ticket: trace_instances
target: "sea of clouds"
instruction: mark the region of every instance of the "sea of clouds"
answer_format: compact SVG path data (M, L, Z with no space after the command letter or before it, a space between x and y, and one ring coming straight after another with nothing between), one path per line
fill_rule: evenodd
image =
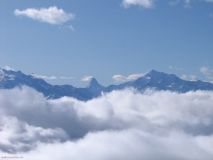
M43 95L28 87L22 87L9 90L0 90L0 159L13 158L31 160L130 160L213 160L213 92L204 91L200 91L184 93L176 93L168 91L156 91L148 90L142 94L132 89L128 89L120 91L114 91L108 94L105 94L100 97L86 102L67 97L54 100L48 100Z

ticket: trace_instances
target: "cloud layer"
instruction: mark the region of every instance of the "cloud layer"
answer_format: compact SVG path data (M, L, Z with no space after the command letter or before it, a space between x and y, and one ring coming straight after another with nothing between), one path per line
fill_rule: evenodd
M136 74L131 74L127 76L126 76L119 74L113 75L112 80L113 78L114 82L125 82L135 80L143 76L145 74L141 73L134 73Z
M127 8L131 6L138 6L149 9L154 7L156 2L158 1L156 0L123 0L122 3L125 8ZM195 2L191 0L168 0L168 3L173 6L182 3L184 4L184 7L191 7L192 2ZM201 0L197 2L201 2L212 3L213 1L213 0Z
M30 18L34 20L51 24L56 25L62 24L74 19L74 14L70 13L66 13L64 10L59 8L55 6L51 6L48 8L42 8L38 9L34 8L29 8L22 10L16 9L14 12L15 15L18 16L24 16Z
M111 93L102 95L101 97L85 102L66 97L55 100L46 100L43 95L27 87L23 87L10 90L0 90L0 156L8 155L11 156L23 156L23 159L29 160L48 160L52 159L57 160L67 160L71 159L80 160L93 160L97 159L108 160L129 160L133 159L160 160L204 160L211 160L213 156L213 92L200 91L181 94L164 91L147 91L143 94L131 89L120 91L115 91Z
M132 5L136 5L141 6L145 8L152 8L154 4L153 0L123 0L123 2L122 2L124 6L124 7L128 7Z
M31 74L33 77L42 79L47 80L71 80L76 79L74 77L70 76L56 76L52 75L50 76L46 75L42 75L33 73L34 74Z

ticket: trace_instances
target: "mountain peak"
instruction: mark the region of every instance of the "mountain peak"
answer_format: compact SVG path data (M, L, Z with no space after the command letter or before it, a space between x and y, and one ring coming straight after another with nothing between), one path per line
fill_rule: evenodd
M162 76L167 77L174 77L172 78L176 77L176 78L178 77L174 74L172 74L161 72L153 69L144 76L146 77L155 77L162 78Z
M101 86L95 78L91 78L89 85L89 87L87 88L98 87L96 86L100 87Z
M42 93L47 97L58 98L65 96L70 96L82 100L88 100L100 96L104 92L110 92L114 90L119 90L127 88L132 87L138 90L138 91L142 91L148 88L153 88L157 90L166 90L175 91L183 93L188 91L201 90L213 90L213 84L205 82L200 81L194 82L181 80L180 78L175 75L157 71L156 70L152 70L145 75L135 81L127 82L117 85L111 85L107 87L100 85L98 81L94 77L89 77L90 82L87 88L79 88L73 87L69 85L53 85L49 84L42 79L38 79L31 76L33 75L27 75L19 71L6 70L2 68L0 70L0 89L9 89L24 85L33 88L38 91Z
M153 69L147 73L147 75L151 75L162 74L164 72L160 72L156 70Z
M149 78L154 77L161 77L163 75L168 75L166 73L160 72L156 70L153 69L144 76L146 77L151 77Z

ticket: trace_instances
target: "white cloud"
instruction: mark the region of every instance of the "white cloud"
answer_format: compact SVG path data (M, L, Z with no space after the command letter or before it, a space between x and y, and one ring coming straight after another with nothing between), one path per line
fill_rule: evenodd
M87 76L87 75L81 78L82 83L83 82L90 82L92 78L95 78L92 76Z
M10 71L14 71L16 70L8 65L7 65L2 68L5 70Z
M28 8L24 10L22 10L16 9L14 12L15 15L18 16L23 16L31 18L34 20L51 24L56 25L62 24L74 19L74 14L70 13L66 13L64 10L59 8L55 6L51 6L48 8L42 8L38 9L34 8Z
M184 7L187 8L191 8L192 7L192 3L195 2L204 3L202 2L208 3L212 3L213 1L213 0L198 0L200 1L196 0L170 0L169 3L171 6L175 6L181 3L182 4L183 2Z
M154 0L123 0L122 5L123 3L123 6L127 8L128 7L132 5L136 5L146 8L152 8L154 4Z
M31 74L33 77L46 80L55 80L58 78L55 76L53 76L41 75L33 73L34 74Z
M196 81L197 80L197 76L196 75L192 75L184 74L181 76L182 79L190 81Z
M212 80L213 80L213 69L205 66L204 66L200 68L200 71L207 79Z
M126 80L126 76L118 74L117 75L113 75L112 79L116 82L125 82Z
M135 80L143 76L145 74L141 73L134 73L136 74L131 74L127 76L121 75L122 74L113 75L112 80L113 78L114 82L125 82Z
M19 152L23 160L52 160L68 160L72 159L79 160L94 160L98 159L107 160L139 160L143 159L150 160L177 160L181 159L186 160L211 160L213 156L213 92L201 91L180 94L167 91L148 91L142 94L134 90L115 91L98 98L85 102L67 97L54 100L46 100L43 95L29 88L24 87L10 90L0 90L0 155L19 156Z
M61 142L66 140L67 138L68 140L68 135L61 129L57 128L53 129L47 129L40 127L36 126L32 126L28 124L25 122L19 120L14 117L7 116L3 115L0 119L0 130L1 128L0 135L1 139L0 140L0 150L11 153L19 151L24 152L22 151L27 151L31 150L36 147L37 144L42 142L45 143Z
M56 76L52 75L50 76L46 75L42 75L33 73L33 74L30 75L33 76L33 77L42 79L47 80L70 80L74 79L74 77L68 76Z

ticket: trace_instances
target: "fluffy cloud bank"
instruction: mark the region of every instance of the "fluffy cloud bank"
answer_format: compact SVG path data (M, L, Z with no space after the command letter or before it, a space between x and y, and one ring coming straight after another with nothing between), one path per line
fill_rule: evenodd
M67 160L71 159L80 160L93 160L97 159L108 160L108 159L115 160L139 160L143 159L150 160L180 160L211 160L213 156L213 92L200 91L181 94L164 91L147 91L142 94L130 89L105 94L98 98L85 102L66 97L55 100L47 100L39 93L26 87L9 90L0 90L0 155L17 156L21 155L25 160L48 160L52 159L57 160Z
M55 25L63 24L64 23L74 19L74 14L70 13L66 13L64 10L59 8L55 6L52 6L48 8L42 8L38 9L34 8L28 8L24 10L22 10L16 9L14 12L15 15L18 16L24 16L30 18L31 18L38 21L47 23Z

